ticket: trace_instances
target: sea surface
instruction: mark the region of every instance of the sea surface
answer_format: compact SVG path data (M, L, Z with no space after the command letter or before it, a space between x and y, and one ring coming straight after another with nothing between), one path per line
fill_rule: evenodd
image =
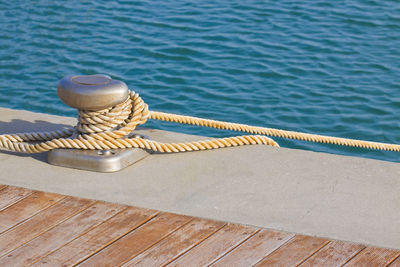
M149 109L241 123L312 133L400 144L400 0L277 1L231 0L203 1L122 1L80 0L58 1L42 0L34 1L0 0L0 106L59 115L76 116L76 111L60 102L56 93L57 82L65 75L103 73L124 81L149 104ZM276 139L281 146L400 162L399 153L375 151ZM231 136L238 133L152 121L145 126L156 128L216 137Z

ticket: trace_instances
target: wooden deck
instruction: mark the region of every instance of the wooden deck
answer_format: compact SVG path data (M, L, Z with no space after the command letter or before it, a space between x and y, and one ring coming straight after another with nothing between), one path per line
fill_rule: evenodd
M366 246L352 243L276 231L255 227L197 218L116 204L79 198L9 186L0 185L0 266L123 266L207 266L327 266L400 266L400 251Z

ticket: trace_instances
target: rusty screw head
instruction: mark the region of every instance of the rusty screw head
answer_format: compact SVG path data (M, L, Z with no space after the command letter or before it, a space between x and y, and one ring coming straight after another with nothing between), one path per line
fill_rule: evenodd
M129 90L127 86L124 82L112 79L108 75L97 74L96 75L66 76L62 79L60 81L57 88L58 95L64 103L72 107L83 110L98 110L114 106L121 103L126 100L129 95Z

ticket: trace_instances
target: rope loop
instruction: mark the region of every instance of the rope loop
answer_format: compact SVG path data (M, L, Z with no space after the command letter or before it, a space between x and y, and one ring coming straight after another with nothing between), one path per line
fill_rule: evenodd
M277 143L268 136L339 145L400 152L400 145L325 136L268 128L259 127L180 115L153 111L149 111L148 106L137 93L131 91L129 97L123 102L110 108L99 110L78 110L78 122L76 127L49 132L43 132L8 134L0 135L0 149L8 150L25 153L37 153L59 148L70 149L86 149L95 150L129 148L140 148L165 153L206 150L227 147L262 144L279 147ZM241 136L205 140L194 142L172 143L165 143L144 139L137 137L131 138L127 137L137 126L145 123L149 118L164 121L228 130L246 132L252 134Z
M145 123L151 116L148 106L137 93L131 91L129 96L124 102L112 107L100 110L78 110L78 122L76 127L51 132L23 133L0 135L0 149L4 149L24 153L37 153L59 148L100 150L107 149L132 148L141 148L166 153L205 150L249 144L261 144L275 146L279 146L276 142L265 136L260 136L252 135L248 136L213 139L195 142L173 143L165 143L139 138L126 138L137 126Z

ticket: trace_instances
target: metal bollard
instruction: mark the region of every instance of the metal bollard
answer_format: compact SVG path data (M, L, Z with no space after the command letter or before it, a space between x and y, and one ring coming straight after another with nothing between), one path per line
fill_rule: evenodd
M57 91L58 95L63 102L69 106L83 110L99 110L111 107L121 103L126 100L129 95L129 90L127 86L124 82L117 80L113 80L110 76L99 74L94 75L80 76L66 76L58 82ZM115 149L102 151L96 150L64 149L56 149L48 152L48 162L53 165L99 172L113 172L118 171L128 166L149 155L149 153L141 149L129 148L131 149ZM146 136L131 132L130 136L135 135L140 137L150 139Z
M99 110L114 106L121 103L126 100L129 95L129 90L127 86L124 82L118 80L114 80L110 77L106 75L96 74L97 75L77 76L67 76L60 80L57 92L60 99L66 104L74 108L85 110Z

